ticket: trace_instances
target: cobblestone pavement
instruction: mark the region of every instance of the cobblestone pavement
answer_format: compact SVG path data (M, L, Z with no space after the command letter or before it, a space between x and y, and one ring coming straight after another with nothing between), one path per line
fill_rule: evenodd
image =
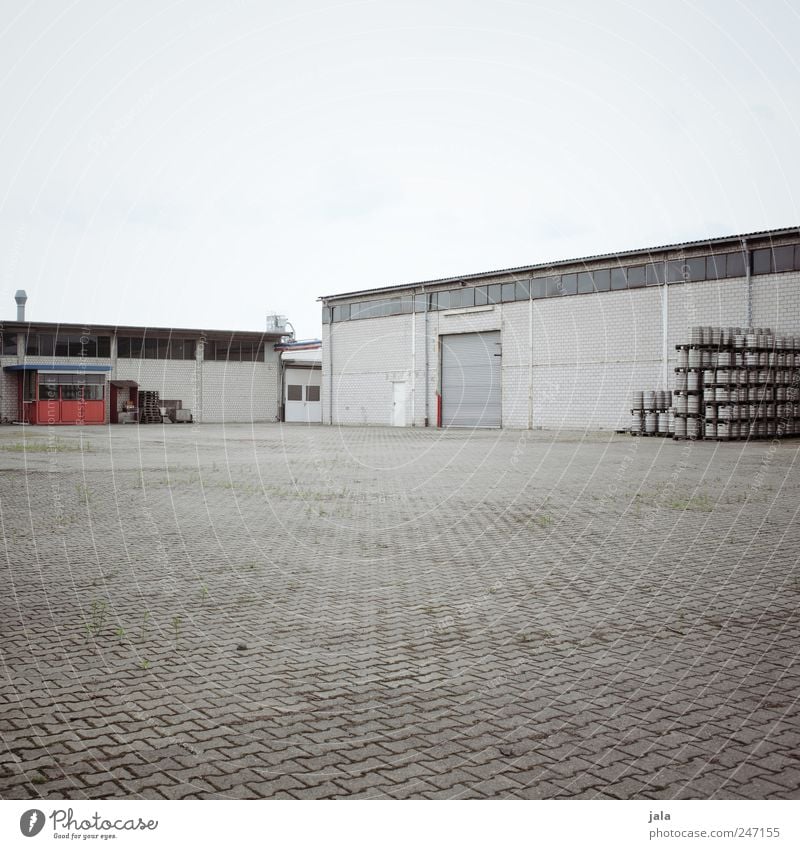
M2 554L0 795L5 798L210 797L800 798L800 728L798 716L800 442L687 443L603 434L448 431L235 425L0 429Z

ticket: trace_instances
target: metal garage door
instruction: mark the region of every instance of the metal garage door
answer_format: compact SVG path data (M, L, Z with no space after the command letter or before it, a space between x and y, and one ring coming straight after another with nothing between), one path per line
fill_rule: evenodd
M501 427L501 356L500 331L489 332L451 335L442 336L442 424L446 427Z

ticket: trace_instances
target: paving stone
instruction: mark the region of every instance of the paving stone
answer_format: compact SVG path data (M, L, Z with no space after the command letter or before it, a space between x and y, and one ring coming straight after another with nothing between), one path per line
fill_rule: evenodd
M797 606L800 476L787 474L800 441L786 439L768 454L764 443L690 444L600 434L437 431L433 429L287 427L261 424L172 428L62 428L58 440L76 451L4 452L0 489L7 554L0 564L2 586L15 590L0 597L5 752L0 758L0 798L40 798L798 798L800 721L792 706L800 683L795 653L800 637ZM3 427L6 446L47 437L46 429ZM84 626L105 617L94 637ZM82 431L92 448L79 450Z

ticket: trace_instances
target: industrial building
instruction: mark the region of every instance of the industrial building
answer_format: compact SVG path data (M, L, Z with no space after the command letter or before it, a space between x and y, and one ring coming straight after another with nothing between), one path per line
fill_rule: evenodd
M264 332L129 326L59 324L25 321L25 292L17 292L18 320L3 322L0 328L0 416L3 422L20 422L37 425L80 425L156 421L230 422L277 421L280 416L280 354L275 348L287 331L277 325Z
M356 425L619 429L627 426L630 414L629 393L644 388L670 388L677 361L676 345L687 340L690 325L769 327L779 333L800 334L800 231L793 227L593 256L435 280L323 296L322 420L327 424Z

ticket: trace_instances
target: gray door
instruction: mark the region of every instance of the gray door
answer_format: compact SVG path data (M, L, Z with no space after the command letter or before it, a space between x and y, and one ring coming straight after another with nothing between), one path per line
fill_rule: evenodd
M499 331L478 333L460 334L442 336L442 424L446 427L475 427L496 428L501 426L501 337Z

